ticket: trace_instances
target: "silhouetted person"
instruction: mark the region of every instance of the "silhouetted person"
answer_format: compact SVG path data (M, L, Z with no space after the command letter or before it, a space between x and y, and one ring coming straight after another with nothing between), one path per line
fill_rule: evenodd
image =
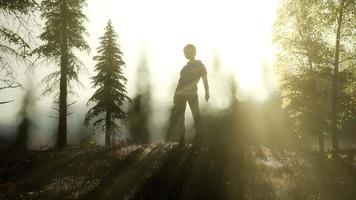
M196 53L196 49L193 44L189 44L184 47L184 55L189 61L182 69L180 73L180 78L174 96L174 109L176 120L177 129L179 137L179 142L184 144L185 134L185 125L184 127L186 103L188 103L193 115L194 121L195 130L196 130L195 142L202 142L203 135L200 118L199 105L197 90L198 90L197 85L200 79L202 78L204 83L205 93L205 98L207 102L210 98L209 93L209 88L207 76L207 71L203 63L199 60L195 60Z

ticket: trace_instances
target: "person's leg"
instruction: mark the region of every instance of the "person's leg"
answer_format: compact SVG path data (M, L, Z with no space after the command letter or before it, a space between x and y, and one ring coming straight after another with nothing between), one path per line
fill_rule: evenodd
M177 133L176 129L177 125L177 118L176 105L174 105L170 111L169 125L167 130L166 141L175 141L177 138Z
M195 137L195 141L202 141L203 133L202 129L200 116L199 105L198 96L196 95L192 96L188 99L189 106L191 110L193 116L195 129L196 133Z
M185 138L185 118L186 102L186 98L182 97L178 97L177 100L175 107L176 117L176 126L177 134L179 138L179 142L182 143L184 142Z

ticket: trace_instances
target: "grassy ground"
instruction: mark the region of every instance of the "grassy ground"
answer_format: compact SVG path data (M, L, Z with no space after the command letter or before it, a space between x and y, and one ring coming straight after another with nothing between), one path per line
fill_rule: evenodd
M356 199L356 156L355 151L343 152L338 159L333 159L329 157L321 159L319 153L303 152L274 151L264 147L252 147L247 152L246 167L245 174L247 187L245 195L246 199L309 199L313 200L318 199L326 200L329 199Z
M59 151L31 152L25 155L8 157L1 159L0 172L0 199L146 199L245 199L356 199L356 157L354 151L346 152L337 160L327 158L323 161L319 155L311 153L276 151L263 147L254 147L220 146L218 141L214 145L202 148L198 148L191 145L180 146L170 143L142 146L134 146L105 148L92 146L86 147L68 147Z

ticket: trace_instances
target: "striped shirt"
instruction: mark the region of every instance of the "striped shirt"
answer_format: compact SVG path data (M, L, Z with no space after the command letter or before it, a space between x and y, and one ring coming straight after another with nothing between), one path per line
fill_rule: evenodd
M180 73L180 77L177 88L176 89L175 95L185 95L183 96L197 95L197 91L198 89L197 85L201 77L207 75L207 71L203 63L199 60L195 60L193 61L189 61L182 69Z

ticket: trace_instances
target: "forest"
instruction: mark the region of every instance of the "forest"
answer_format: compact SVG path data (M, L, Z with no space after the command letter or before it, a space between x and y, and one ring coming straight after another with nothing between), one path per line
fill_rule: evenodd
M102 5L124 7L125 2L82 0L0 0L0 126L0 199L124 199L181 200L238 199L318 199L323 200L356 199L356 0L276 0L276 9L272 11L271 25L255 24L264 17L251 10L247 10L251 15L243 19L228 18L230 23L243 21L245 26L221 25L219 20L201 19L198 15L203 15L204 0L200 8L194 4L181 16L171 17L176 14L168 11L154 21L135 5L136 10L128 10L143 23L135 24L135 20L118 21L113 13L107 19ZM257 42L259 34L271 42L270 61L262 59L254 72L252 65L264 48ZM167 35L169 27L186 26L194 30L175 34L179 35L192 34L192 40ZM270 35L262 32L253 34L245 47L243 41L250 31L257 32L251 27L264 25L270 30ZM218 15L228 12L235 13L233 6L229 12L225 2L215 1L212 5ZM149 12L161 12L159 2L165 10L171 7L155 0L147 7L141 6ZM238 42L227 40L227 45L214 49L214 44L225 43L231 31ZM156 56L154 48L146 44L173 46L169 49L159 49ZM132 32L131 27L150 27L151 22L152 30ZM194 88L193 96L178 96L188 88ZM203 35L205 24L218 31ZM174 69L161 65L159 60L170 60L168 65L175 65ZM146 45L136 45L140 34L145 39ZM231 68L226 54L230 54L234 63ZM249 45L254 48L255 42L260 49L248 50ZM171 59L171 52L182 60ZM255 80L260 86L248 87ZM248 5L237 0L236 6ZM261 6L263 1L256 1L254 6ZM93 8L101 18L94 18ZM250 51L253 57L242 58ZM191 21L184 21L186 14Z

